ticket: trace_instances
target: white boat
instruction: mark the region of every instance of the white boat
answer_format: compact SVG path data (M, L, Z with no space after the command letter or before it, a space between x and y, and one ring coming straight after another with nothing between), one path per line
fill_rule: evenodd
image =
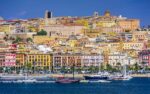
M80 80L80 83L88 83L90 81L86 80Z
M99 80L100 83L110 83L112 81L104 80Z
M133 78L130 76L125 76L121 75L123 76L115 76L110 79L113 80L129 80Z
M89 80L89 83L99 83L99 80Z
M36 83L38 81L35 79L26 79L24 80L18 80L15 82L20 83Z

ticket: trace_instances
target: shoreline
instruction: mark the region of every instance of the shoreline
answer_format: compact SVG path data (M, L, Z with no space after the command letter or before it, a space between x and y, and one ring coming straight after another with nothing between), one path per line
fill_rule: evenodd
M73 77L72 74L64 74L66 75L62 74L52 74L49 76L54 78L63 77ZM150 78L150 73L148 74L130 74L130 76L135 77L145 77ZM91 75L93 74L75 74L75 77L78 78L85 78L83 76Z
M150 73L148 74L132 74L129 76L136 77L145 77L150 78Z
M43 77L41 76L45 77L46 76L54 78L63 77L73 77L73 75L71 74L32 74L27 76L38 76L36 77L40 76ZM145 77L150 78L150 73L146 73L148 74L130 74L130 76L135 77ZM75 74L74 77L77 78L84 78L84 76L90 75L94 75L92 74ZM7 75L0 75L1 76L21 76L18 74L9 74Z

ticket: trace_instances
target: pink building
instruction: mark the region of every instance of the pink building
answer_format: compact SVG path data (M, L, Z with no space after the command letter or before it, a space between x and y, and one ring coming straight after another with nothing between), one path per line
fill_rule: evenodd
M5 56L5 61L2 63L4 63L3 66L7 67L11 67L16 66L16 54L10 53L6 53Z
M144 50L140 52L139 53L139 57L140 63L145 64L150 66L150 50Z

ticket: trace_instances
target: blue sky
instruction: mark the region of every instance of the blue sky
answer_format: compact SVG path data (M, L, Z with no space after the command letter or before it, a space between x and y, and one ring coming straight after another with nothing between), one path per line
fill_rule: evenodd
M103 15L104 11L108 9L109 10L110 10L113 15L120 15L120 14L129 18L137 18L141 20L141 26L150 24L150 0L0 0L0 16L4 17L5 19L22 18L28 18L43 17L44 15L45 10L47 10L47 9L53 12L54 16L85 16L92 15L94 11L98 11L100 15Z

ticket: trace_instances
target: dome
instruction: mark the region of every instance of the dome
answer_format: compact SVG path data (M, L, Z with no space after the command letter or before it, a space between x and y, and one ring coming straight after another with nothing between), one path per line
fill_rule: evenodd
M0 15L0 20L5 20L1 17Z
M111 15L109 10L106 10L104 14L104 15L108 17L109 16Z

